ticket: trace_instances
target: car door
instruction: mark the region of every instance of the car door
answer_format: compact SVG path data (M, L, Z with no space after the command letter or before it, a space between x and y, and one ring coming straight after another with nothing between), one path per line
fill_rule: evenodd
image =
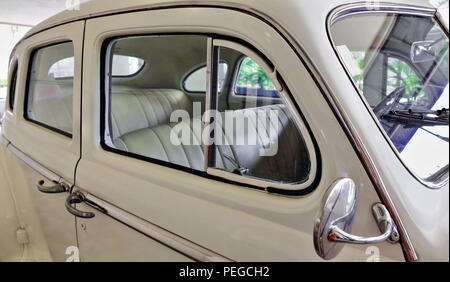
M65 211L66 193L74 184L75 168L80 156L80 110L82 45L84 22L76 22L49 29L27 38L18 45L13 55L19 66L17 73L16 92L9 97L9 106L5 114L3 125L3 135L7 142L7 149L5 164L6 173L16 205L21 225L27 239L24 243L27 249L23 260L65 261L76 249L75 217Z
M78 204L69 208L77 217L77 228L81 260L178 260L221 261L225 260L246 261L321 261L313 242L314 226L330 188L344 178L351 180L358 195L358 207L353 227L355 234L372 235L381 233L372 214L372 206L380 201L362 164L310 74L297 54L275 28L248 14L230 9L196 7L145 11L96 18L87 20L84 61L82 158L77 168L76 187L69 201ZM217 96L217 74L221 55L234 52L255 62L272 81L276 90L284 99L268 105L285 109L296 129L294 136L304 140L302 152L298 152L297 144L284 139L278 143L285 159L298 164L290 155L303 154L308 161L297 169L302 175L293 173L291 167L269 158L258 167L259 162L249 169L242 164L252 164L252 158L245 158L248 152L231 149L226 142L222 148L215 143L182 151L168 143L167 124L152 124L149 117L164 113L170 103L169 99L152 98L156 88L180 85L183 75L180 70L157 62L162 56L166 63L170 62L169 48L158 47L161 40L175 40L170 50L180 50L178 44L187 48L192 44L199 44L193 50L206 50L207 78L207 92L203 103L207 108L220 111ZM130 85L111 76L114 66L113 54L147 56L145 52L155 52L159 55L145 64L155 72L148 72L149 76ZM383 242L374 246L348 244L341 252L336 252L335 260L364 261L378 255L381 260L404 260L401 245ZM176 102L183 97L181 88L162 91L158 88L157 95L170 94ZM192 54L183 58L176 56L179 66L196 63ZM243 110L261 106L251 101ZM196 160L194 150L201 150L202 158ZM211 112L204 121L211 126ZM115 111L120 103L125 105L121 112ZM191 36L180 41L176 36ZM229 158L226 154L234 154L236 159ZM291 181L302 178L297 184ZM149 48L139 49L140 44Z

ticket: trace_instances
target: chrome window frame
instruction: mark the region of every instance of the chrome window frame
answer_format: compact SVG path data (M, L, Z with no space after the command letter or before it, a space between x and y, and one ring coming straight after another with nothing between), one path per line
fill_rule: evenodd
M394 153L405 168L419 183L430 189L440 189L449 183L449 165L439 170L429 177L424 179L418 176L405 162L389 137L382 127L381 123L376 116L365 98L359 90L355 82L350 76L350 72L338 50L337 50L335 42L331 33L331 28L335 23L344 18L357 15L378 14L386 14L407 15L420 16L432 18L437 22L435 23L442 25L437 14L437 10L434 8L421 7L417 6L382 3L357 3L341 6L332 11L328 18L327 25L327 33L333 49L338 57L340 62L354 87L371 116ZM444 33L446 33L448 38L448 31L443 28Z

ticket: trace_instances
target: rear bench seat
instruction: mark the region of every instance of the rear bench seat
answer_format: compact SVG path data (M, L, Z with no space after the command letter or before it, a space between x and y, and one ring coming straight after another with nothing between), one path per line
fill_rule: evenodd
M119 149L152 158L165 161L198 170L203 170L204 156L201 145L175 145L171 142L170 135L172 129L178 123L170 123L170 115L173 110L186 109L192 117L192 104L187 96L182 91L165 89L145 90L136 89L130 93L113 93L112 110L114 141L115 146ZM261 129L256 127L257 123L255 119L248 123L251 128L246 128L242 137L247 139L257 134L257 144L252 146L248 145L229 145L234 137L224 133L226 144L217 147L216 163L218 168L223 168L229 171L233 171L242 168L248 169L249 175L271 179L275 181L288 182L306 177L309 169L309 159L305 146L299 146L301 137L283 105L274 105L257 108L234 111L236 115L244 112L260 110L275 110L279 112L278 125L278 154L268 157L260 156L260 150L267 143L268 135L268 128ZM200 143L201 137L199 132L192 132L192 120L189 125L191 137L196 139ZM159 110L162 104L165 110ZM268 119L265 125L269 126Z
M188 97L181 91L173 89L149 89L133 88L118 86L114 86L112 90L111 109L111 122L112 132L115 139L137 130L154 127L155 126L169 123L171 113L176 110L180 109L185 110L192 116L192 103Z

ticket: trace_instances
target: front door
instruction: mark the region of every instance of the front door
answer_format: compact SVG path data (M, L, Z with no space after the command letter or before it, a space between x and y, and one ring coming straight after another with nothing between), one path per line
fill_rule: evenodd
M323 197L337 179L352 178L358 194L358 208L352 230L359 235L374 235L380 232L372 214L372 205L380 201L362 165L319 90L298 56L274 28L252 16L234 10L196 7L137 12L87 20L85 43L82 158L77 168L76 191L73 195L74 202L84 202L71 211L81 217L77 221L81 260L185 260L218 261L225 260L248 261L319 261L313 242L314 223L322 208ZM373 254L373 246L348 245L337 255L336 260L367 261ZM401 245L385 243L376 246L382 260L404 260ZM189 89L204 89L204 99L189 99ZM188 75L198 66L207 66L193 78ZM229 119L236 126L227 127ZM203 134L207 129L214 134ZM203 109L214 110L204 114Z

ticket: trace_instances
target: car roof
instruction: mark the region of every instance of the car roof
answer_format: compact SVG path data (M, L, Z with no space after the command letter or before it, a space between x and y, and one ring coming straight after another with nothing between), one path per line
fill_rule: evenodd
M297 28L301 28L301 23L308 19L309 25L319 24L323 26L324 12L326 17L330 11L339 6L354 3L382 3L378 0L359 1L339 0L319 0L315 1L307 0L284 0L280 1L266 0L223 0L219 1L203 0L127 0L90 0L79 5L73 8L69 8L62 12L45 20L31 29L24 37L27 37L46 29L69 22L107 15L136 10L140 10L165 7L194 6L228 7L252 12L257 12L271 18L280 23L291 23L297 19ZM389 0L389 3L393 4L412 5L424 7L433 7L432 2L438 2L435 0ZM318 15L312 18L311 15Z

